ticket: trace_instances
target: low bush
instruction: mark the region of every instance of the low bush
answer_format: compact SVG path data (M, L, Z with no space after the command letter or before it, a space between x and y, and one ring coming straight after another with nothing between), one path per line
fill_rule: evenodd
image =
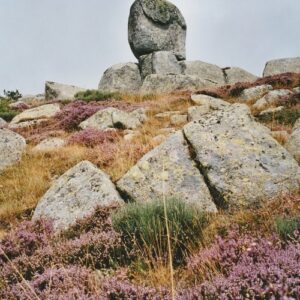
M129 204L112 215L113 225L114 229L121 234L122 239L127 248L131 250L141 251L143 256L146 256L151 259L166 261L168 252L167 237L167 232L163 201L158 200L147 203L135 203ZM193 246L199 246L202 239L202 231L207 222L204 214L200 212L197 208L182 201L175 199L169 199L166 203L167 217L169 226L173 257L173 263L176 265L183 263L186 256Z
M295 237L295 232L300 231L300 215L299 217L291 218L280 218L276 219L275 223L276 225L276 229L280 237L285 240L292 239Z
M75 95L75 98L86 102L96 101L115 100L121 100L122 98L120 93L114 92L105 92L97 90L85 90L87 91L80 92Z
M290 108L281 110L272 114L268 114L260 116L259 115L257 116L259 120L265 123L275 122L276 123L282 125L288 125L293 126L295 123L300 117L300 111L298 107L292 107Z
M82 145L88 147L95 147L95 146L107 143L114 143L119 139L119 135L117 132L109 130L109 131L98 130L96 129L90 128L75 133L70 136L68 140L69 145L70 144L77 144Z
M12 120L18 113L10 108L9 105L11 102L12 101L6 98L0 97L0 118L1 118L8 122Z

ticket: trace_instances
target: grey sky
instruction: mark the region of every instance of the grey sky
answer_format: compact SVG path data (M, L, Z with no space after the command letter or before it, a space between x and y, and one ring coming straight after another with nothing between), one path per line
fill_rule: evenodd
M3 89L18 89L24 94L42 92L46 79L95 89L104 70L112 64L136 60L130 50L127 40L127 22L130 6L134 0L0 0L0 95ZM300 0L172 0L180 8L186 19L188 27L187 48L187 60L197 59L217 64L221 66L240 66L260 76L267 60L275 58L300 56Z

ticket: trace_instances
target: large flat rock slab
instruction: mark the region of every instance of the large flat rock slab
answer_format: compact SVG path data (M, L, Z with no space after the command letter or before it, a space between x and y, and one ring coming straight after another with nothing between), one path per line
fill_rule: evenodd
M265 77L283 73L290 72L300 73L300 57L297 57L293 58L287 58L271 60L272 61L267 62L264 70L263 75Z
M255 121L251 115L248 107L242 103L224 107L224 109L212 112L198 121L192 122L188 124L184 127L184 134L194 150L196 155L196 160L210 187L213 192L216 202L225 207L247 207L260 204L263 201L278 195L283 192L287 192L299 189L300 183L300 170L298 164L288 152L277 142L272 138L268 129Z
M80 92L82 92L86 90L87 89L79 87L60 83L49 81L48 80L45 84L45 98L48 100L75 100L75 95Z
M55 116L59 111L60 113L60 108L59 104L55 103L53 104L48 104L40 106L30 109L24 111L19 114L20 115L15 116L11 122L11 124L17 124L21 122L28 121L30 121L40 119L50 118Z
M204 211L216 211L216 207L213 201L208 188L205 183L203 177L193 161L190 157L189 148L181 132L178 132L171 136L163 143L148 153L132 168L126 173L122 179L117 182L118 189L132 201L139 202L144 202L166 198L166 199L177 198L188 203L192 203Z
M24 151L26 147L26 142L24 138L18 134L6 129L0 129L0 173L6 169L6 168L11 166L16 163L20 160Z
M115 202L123 204L123 201L116 190L108 175L103 172L91 163L87 161L83 161L78 164L69 170L56 181L53 184L39 202L34 213L33 219L45 218L53 220L55 230L58 231L65 229L74 224L79 220L93 213L96 206L103 205L109 205Z

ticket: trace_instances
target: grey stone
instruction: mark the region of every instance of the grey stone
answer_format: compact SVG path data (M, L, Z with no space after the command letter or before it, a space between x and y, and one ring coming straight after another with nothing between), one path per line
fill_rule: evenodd
M132 112L128 112L122 111L118 109L110 107L103 110L97 112L89 118L81 123L80 123L79 127L82 129L91 128L103 130L111 128L128 129L135 129L139 126L144 122L146 118L146 114L145 109L138 109Z
M231 85L235 84L239 82L252 82L256 81L259 77L256 76L241 68L236 67L232 67L230 68L224 68L225 78L226 83Z
M205 211L216 211L216 207L212 199L208 189L201 174L190 157L188 146L181 132L177 132L171 136L163 143L148 153L117 182L118 189L131 200L138 202L145 202L162 199L166 197L167 200L171 198L176 198L196 205Z
M164 0L136 0L131 7L128 25L128 38L131 49L135 56L138 58L143 55L147 55L150 53L157 51L170 51L174 53L179 61L185 59L186 23L178 8L169 2Z
M120 110L115 110L117 111L112 112L112 119L113 125L115 128L124 129L135 129L140 126L141 126L141 123L138 117L135 116L130 113L125 112Z
M209 87L213 87L216 85L208 81L203 80L197 76L185 75L160 75L154 74L146 77L144 81L141 89L141 93L166 93L174 91L187 90L194 91L205 88Z
M4 171L7 168L20 161L23 153L26 147L26 142L24 138L16 133L6 129L0 129L0 173Z
M249 103L253 101L255 101L261 98L270 91L274 89L273 88L271 85L261 85L253 87L243 90L239 97L239 99L240 101Z
M292 133L288 139L285 145L286 149L291 153L298 162L299 164L300 162L300 127L297 127Z
M0 128L1 128L7 125L7 123L4 119L0 118Z
M206 182L210 187L216 203L226 208L254 207L252 205L259 205L263 201L279 195L283 192L288 192L299 189L300 179L300 169L297 163L287 151L277 142L272 138L268 129L255 121L251 114L250 110L245 104L235 104L226 107L222 110L213 111L208 115L196 122L191 122L184 127L184 133L196 155L196 160L200 166L201 172L205 176Z
M300 87L297 87L293 89L294 93L299 94L300 92Z
M300 128L300 118L298 118L293 127L293 130Z
M45 84L45 98L48 100L75 100L75 95L79 92L85 91L86 89L79 87L76 86L63 84L49 81L48 80Z
M189 122L199 120L201 118L210 111L210 106L208 105L203 105L199 106L193 106L188 108L188 120Z
M187 122L187 115L185 114L175 114L170 117L170 124L173 126L178 126L183 124Z
M60 108L59 104L55 103L56 104L48 104L40 106L30 109L24 111L19 114L20 115L15 116L11 122L11 124L17 124L21 122L28 121L30 121L40 119L50 118L55 116L59 111L60 113Z
M148 75L155 74L163 75L172 74L180 74L182 73L182 69L175 56L172 52L168 51L159 51L147 55L141 56L139 60L139 63L142 79L146 78Z
M111 92L131 92L133 93L138 92L142 84L142 81L139 68L137 64L133 63L124 63L122 64L118 64L111 67L106 70L103 75L100 81L98 88L100 91Z
M282 90L275 90L268 92L265 96L258 100L256 102L252 107L258 110L263 110L268 107L270 106L274 107L275 106L282 100L288 99L293 93L291 91L284 89L280 89Z
M84 121L80 123L79 127L82 129L92 128L96 129L103 130L114 127L112 119L112 113L114 112L118 112L119 110L115 108L110 107L103 110L101 110L97 112L93 115Z
M87 161L83 161L78 164L69 170L58 179L57 179L46 193L40 200L36 208L33 216L33 220L44 218L53 220L54 227L57 232L68 228L76 223L76 221L82 219L87 216L92 214L95 208L100 205L106 206L115 202L122 204L123 202L114 185L106 174L91 163Z
M224 108L226 106L230 105L230 103L218 98L217 98L202 94L192 94L191 97L192 102L197 105L205 105L210 107L208 108L215 110Z
M281 107L271 108L267 109L260 112L259 115L260 117L264 117L268 116L273 115L285 109L285 107L283 106L279 106Z
M52 151L60 148L65 146L66 145L66 141L64 139L58 138L49 138L44 140L34 147L33 149L37 151Z
M30 128L35 128L39 126L44 123L48 122L48 119L36 119L38 120L25 121L20 123L14 124L9 124L8 127L10 129Z
M187 75L196 76L204 80L209 81L215 85L216 86L221 85L225 85L225 79L223 71L221 68L215 65L200 61L182 61L180 63L182 67L183 74Z
M300 73L300 57L297 57L293 58L287 58L271 60L272 61L267 62L264 70L263 75L265 77L283 73L290 72Z

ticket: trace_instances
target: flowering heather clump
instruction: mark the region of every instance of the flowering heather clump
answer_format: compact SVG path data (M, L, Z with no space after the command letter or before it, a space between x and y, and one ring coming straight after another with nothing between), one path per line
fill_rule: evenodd
M87 147L95 147L93 146L109 143L115 143L119 138L119 137L118 133L112 130L105 131L91 128L89 128L75 133L70 136L68 140L69 144L78 144L83 145Z
M278 238L273 237L269 240L264 238L258 239L248 236L239 237L238 232L231 232L227 239L218 238L211 248L196 255L189 260L188 268L192 270L199 270L200 266L212 262L221 272L219 276L214 277L211 281L207 281L200 285L181 292L179 299L233 299L284 299L299 299L300 295L300 253L299 234L294 243L283 244Z

